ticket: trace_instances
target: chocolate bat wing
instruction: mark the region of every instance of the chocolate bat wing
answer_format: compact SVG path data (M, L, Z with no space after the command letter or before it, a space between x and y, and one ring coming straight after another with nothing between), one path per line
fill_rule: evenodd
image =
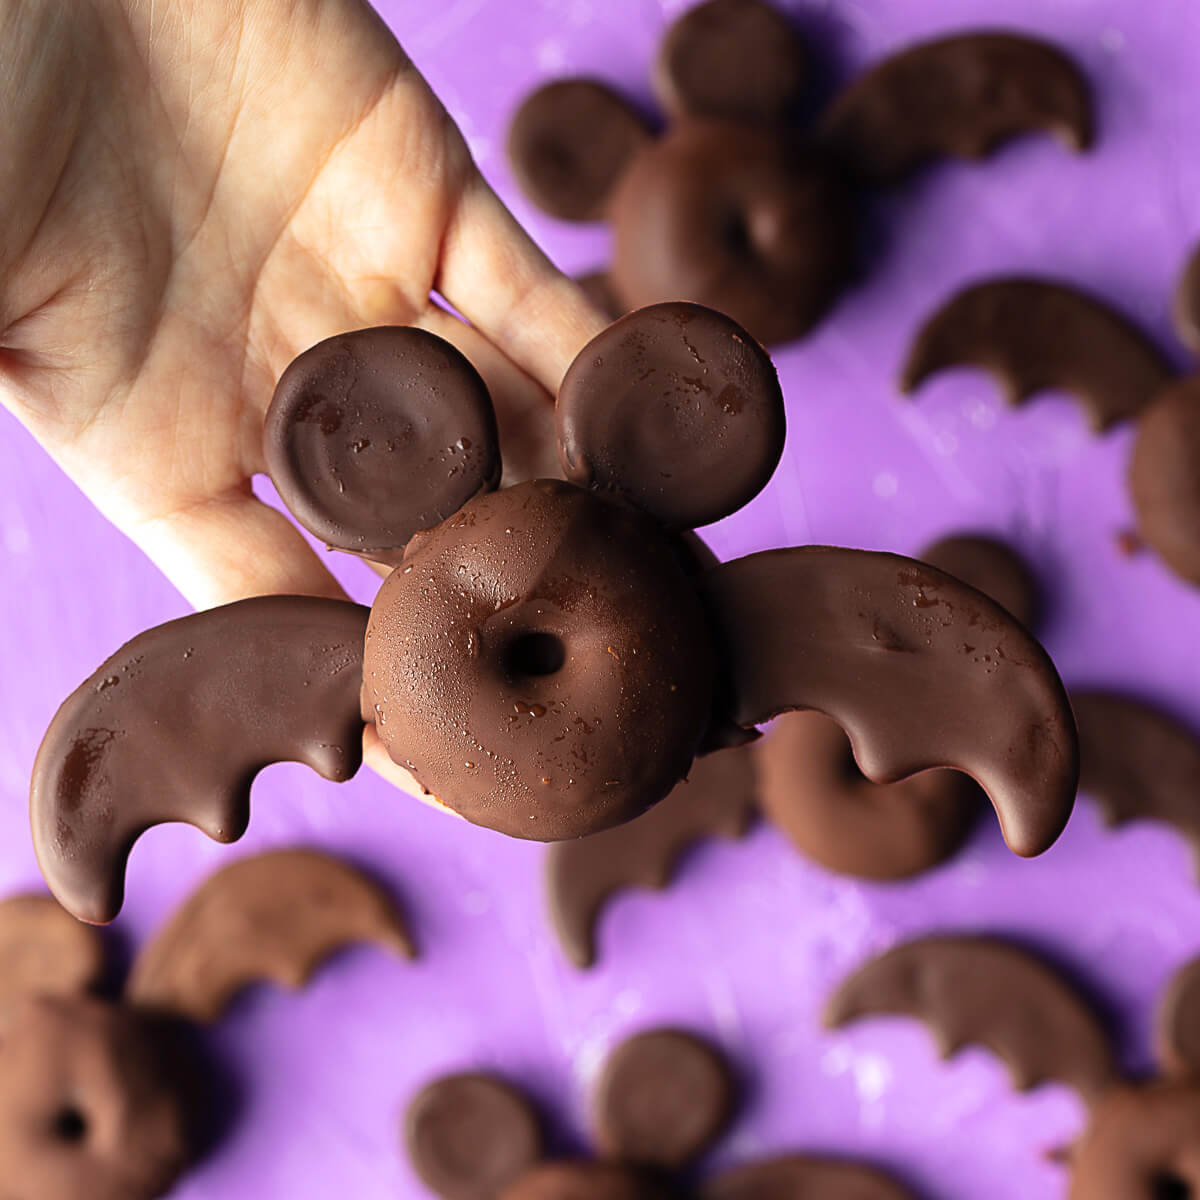
M1135 820L1156 820L1177 828L1200 856L1200 739L1168 715L1144 703L1115 694L1098 691L1079 691L1071 694L1080 738L1080 791L1096 800L1106 822L1115 827Z
M920 43L880 62L852 83L833 103L822 124L823 134L856 177L877 186L897 182L929 159L946 156L977 160L1014 136L1036 131L1054 132L1069 148L1082 152L1092 141L1092 108L1087 81L1071 59L1045 41L1006 33L973 33Z
M140 634L108 660L63 703L44 738L35 764L31 789L31 823L38 862L53 893L68 911L88 922L107 922L118 914L123 900L125 863L136 839L152 825L176 821L188 822L222 843L238 840L248 824L250 784L259 770L274 762L299 760L335 782L349 779L360 765L363 724L360 708L363 646L368 609L343 601L306 597L257 597L182 618Z
M126 989L126 1001L141 1008L185 1017L199 1023L214 1022L243 988L267 979L285 987L300 988L330 956L353 943L374 942L409 958L414 954L412 941L396 905L380 886L341 860L315 851L295 849L267 853L241 860L211 876L148 943L135 962Z
M864 1164L806 1155L791 1155L722 1171L700 1184L699 1200L802 1200L808 1196L822 1200L916 1200L913 1194L884 1172Z
M696 760L687 779L676 786L666 798L632 821L586 837L551 844L546 858L546 882L551 918L563 948L577 967L589 967L595 962L595 927L600 912L612 894L624 887L666 888L680 858L695 841L714 836L738 838L747 830L756 809L753 752L746 746L718 751Z
M956 294L924 323L915 337L901 375L900 386L905 393L912 393L934 374L952 367L975 366L992 372L1012 405L1020 405L1039 391L1054 389L1075 393L1095 430L1102 431L1119 421L1136 417L1175 376L1170 364L1158 348L1123 316L1080 290L1033 278L1000 278L973 285Z
M1176 1076L1194 1077L1200 1074L1200 957L1187 963L1177 971L1164 994L1158 1010L1155 1036L1157 1056L1164 1072Z
M829 1001L825 1016L827 1026L839 1028L869 1016L906 1015L928 1024L945 1058L971 1043L993 1050L1008 1065L1015 1088L1024 1091L1050 1079L1068 1083L1090 1102L1100 1095L1118 1076L1112 1046L1101 1021L1088 1003L1061 975L1033 955L1013 945L985 937L933 936L902 944L868 962L843 982Z
M1031 856L1046 850L1063 830L1072 809L1078 774L1075 728L1065 691L1046 652L1004 609L972 588L923 563L893 555L824 547L808 547L757 553L715 568L703 579L732 691L732 718L747 727L792 709L815 709L845 728L862 772L875 783L887 783L932 767L951 767L969 774L984 789L996 810L1006 842L1018 855Z

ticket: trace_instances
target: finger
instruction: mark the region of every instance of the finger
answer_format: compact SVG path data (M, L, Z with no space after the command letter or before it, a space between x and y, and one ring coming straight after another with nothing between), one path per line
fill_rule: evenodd
M554 395L567 368L585 344L609 322L576 284L557 270L536 246L478 174L473 171L446 233L435 288L502 352Z

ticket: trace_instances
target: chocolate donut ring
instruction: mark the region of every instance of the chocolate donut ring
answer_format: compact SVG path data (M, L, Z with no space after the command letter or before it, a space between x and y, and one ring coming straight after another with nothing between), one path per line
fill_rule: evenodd
M710 721L715 669L711 637L681 549L660 527L635 511L608 502L565 482L541 480L477 498L434 533L414 538L402 566L384 582L368 623L364 663L364 704L390 754L426 788L470 820L516 837L551 840L577 836L629 820L666 794L685 774Z

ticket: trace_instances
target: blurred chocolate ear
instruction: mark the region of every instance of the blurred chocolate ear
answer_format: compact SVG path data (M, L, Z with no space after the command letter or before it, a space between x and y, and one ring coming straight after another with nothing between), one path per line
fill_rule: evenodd
M1172 979L1163 997L1158 1010L1156 1028L1156 1052L1163 1071L1171 1075L1200 1076L1200 959L1194 959L1179 969Z
M1092 106L1087 81L1073 61L1046 41L1008 33L972 33L919 43L880 62L853 82L833 103L822 124L823 137L851 173L862 181L878 185L896 182L928 160L944 156L977 160L1016 135L1038 131L1052 132L1070 148L1081 152L1090 146L1093 134Z
M1173 368L1158 348L1125 317L1078 289L1035 278L997 278L962 289L925 321L913 340L899 383L904 393L912 393L933 375L953 367L972 366L989 370L1004 388L1008 402L1018 406L1038 392L1052 389L1073 392L1083 406L1095 431L1102 431L1119 421L1137 416L1174 376Z
M810 1197L822 1200L917 1200L914 1194L885 1172L862 1163L846 1160L797 1154L755 1162L723 1170L701 1183L698 1194L700 1200L803 1200Z
M396 564L412 534L439 524L474 496L498 485L501 465L495 415L487 388L476 370L453 345L418 327L379 327L331 337L299 356L283 373L266 416L264 446L267 469L283 501L303 527L331 547Z
M654 85L661 104L672 117L698 117L762 123L782 123L794 116L808 84L811 71L808 53L787 15L767 0L708 0L684 12L668 29L655 62Z
M770 357L747 332L730 319L699 305L671 302L637 310L606 328L581 351L565 375L555 407L561 462L569 481L631 503L672 529L686 529L711 523L741 508L765 486L780 459L786 433L783 396Z
M602 220L610 194L636 153L652 139L651 129L635 108L610 86L594 79L574 78L550 82L527 96L515 114L508 135L508 157L518 183L530 200L550 215L569 221L584 222Z
M848 734L860 769L872 782L887 783L933 767L950 767L969 774L989 795L1010 849L1025 857L1043 852L1058 838L1072 810L1078 776L1077 736L1067 695L1046 652L1012 616L982 593L930 566L894 555L825 547L806 547L757 553L713 568L701 581L715 623L732 694L731 716L742 726L754 726L791 709L815 709L834 719Z
M1200 245L1191 253L1177 282L1173 303L1173 317L1178 336L1192 352L1200 356Z
M31 820L35 852L49 888L68 911L92 924L111 921L122 907L126 861L137 838L155 824L180 821L193 825L220 842L233 842L246 831L251 783L261 768L280 761L300 761L335 782L350 778L361 763L363 722L361 714L362 661L368 609L345 601L307 597L273 596L253 598L185 617L140 634L106 662L63 703L44 738L35 763L31 791Z

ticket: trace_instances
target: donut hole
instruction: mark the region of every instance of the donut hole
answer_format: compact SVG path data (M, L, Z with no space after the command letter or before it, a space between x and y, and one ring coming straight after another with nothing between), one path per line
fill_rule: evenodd
M1153 1177L1151 1187L1151 1194L1154 1200L1192 1200L1193 1190L1190 1184L1184 1179L1170 1171L1159 1171Z
M555 674L563 667L566 658L564 642L557 635L542 631L529 631L517 635L506 646L503 658L505 672L512 679L523 679L543 677Z
M53 1138L58 1141L70 1145L78 1145L86 1139L88 1132L88 1120L82 1110L73 1105L65 1105L54 1114L51 1123L51 1130Z
M728 213L722 222L720 234L722 245L737 258L745 258L751 256L754 246L752 232L744 214L738 211Z

